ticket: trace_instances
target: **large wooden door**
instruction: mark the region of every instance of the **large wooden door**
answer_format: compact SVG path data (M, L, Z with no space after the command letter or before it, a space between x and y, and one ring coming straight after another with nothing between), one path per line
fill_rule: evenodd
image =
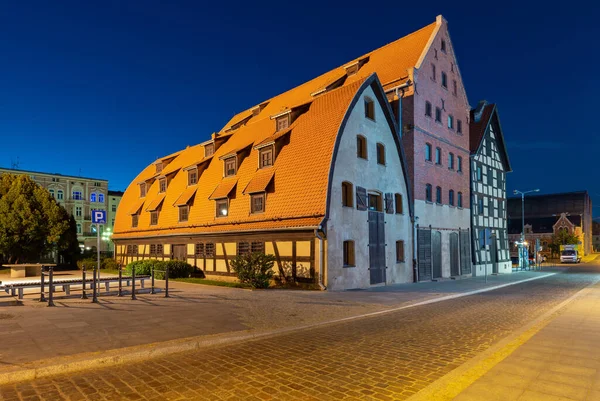
M187 249L186 245L173 245L172 248L172 259L176 260L185 261L187 260Z
M370 284L385 283L385 230L384 213L375 211L369 211L369 260Z
M442 254L441 231L432 231L432 238L431 242L432 254L432 267L433 279L440 278L442 277Z
M450 246L450 266L451 276L460 276L460 271L459 264L460 266L459 257L460 257L459 252L459 237L458 239L459 234L455 232L449 234Z

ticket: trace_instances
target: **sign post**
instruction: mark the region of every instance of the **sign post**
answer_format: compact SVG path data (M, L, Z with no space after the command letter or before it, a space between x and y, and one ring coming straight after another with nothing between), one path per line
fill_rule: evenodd
M101 262L100 259L100 224L106 224L106 210L92 210L92 224L96 224L97 244L97 267L98 277L99 279Z

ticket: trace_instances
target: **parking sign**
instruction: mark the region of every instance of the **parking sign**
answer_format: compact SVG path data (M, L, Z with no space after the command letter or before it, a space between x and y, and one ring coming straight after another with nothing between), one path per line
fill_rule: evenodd
M104 210L93 210L92 213L92 223L97 224L106 224L106 211Z

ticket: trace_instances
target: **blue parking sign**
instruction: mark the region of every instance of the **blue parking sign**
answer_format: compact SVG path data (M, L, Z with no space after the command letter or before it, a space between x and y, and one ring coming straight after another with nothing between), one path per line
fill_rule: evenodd
M106 224L106 211L104 210L93 210L92 213L92 223L97 224Z

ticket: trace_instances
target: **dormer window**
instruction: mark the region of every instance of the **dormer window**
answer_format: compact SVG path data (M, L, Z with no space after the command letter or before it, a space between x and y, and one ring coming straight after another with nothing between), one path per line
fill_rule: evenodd
M259 150L259 168L263 168L272 166L273 164L273 146L268 146Z
M140 197L145 197L146 195L146 183L140 183Z
M236 175L236 158L237 157L233 156L232 157L225 159L224 163L225 171L225 177L232 176Z
M289 113L282 116L276 118L276 123L277 131L280 131L285 129L289 127L290 119L290 115Z
M251 213L254 214L259 213L263 213L265 210L265 199L266 195L263 191L262 193L252 194L251 195Z
M137 214L135 214L131 216L132 218L132 228L137 228L138 226L139 215Z
M359 69L358 67L358 63L345 67L347 75L349 76L353 75L357 73Z
M215 147L214 143L210 143L204 146L205 155L203 156L208 157L214 154L215 148Z
M159 193L163 193L166 192L167 186L167 180L166 178L163 178L159 179Z
M227 217L228 213L228 209L229 199L227 198L223 198L225 199L220 199L216 201L216 217Z
M188 186L194 185L197 184L198 178L198 172L197 168L193 168L193 169L188 170Z
M163 168L163 164L161 161L160 163L156 163L156 173L158 174L162 172Z

